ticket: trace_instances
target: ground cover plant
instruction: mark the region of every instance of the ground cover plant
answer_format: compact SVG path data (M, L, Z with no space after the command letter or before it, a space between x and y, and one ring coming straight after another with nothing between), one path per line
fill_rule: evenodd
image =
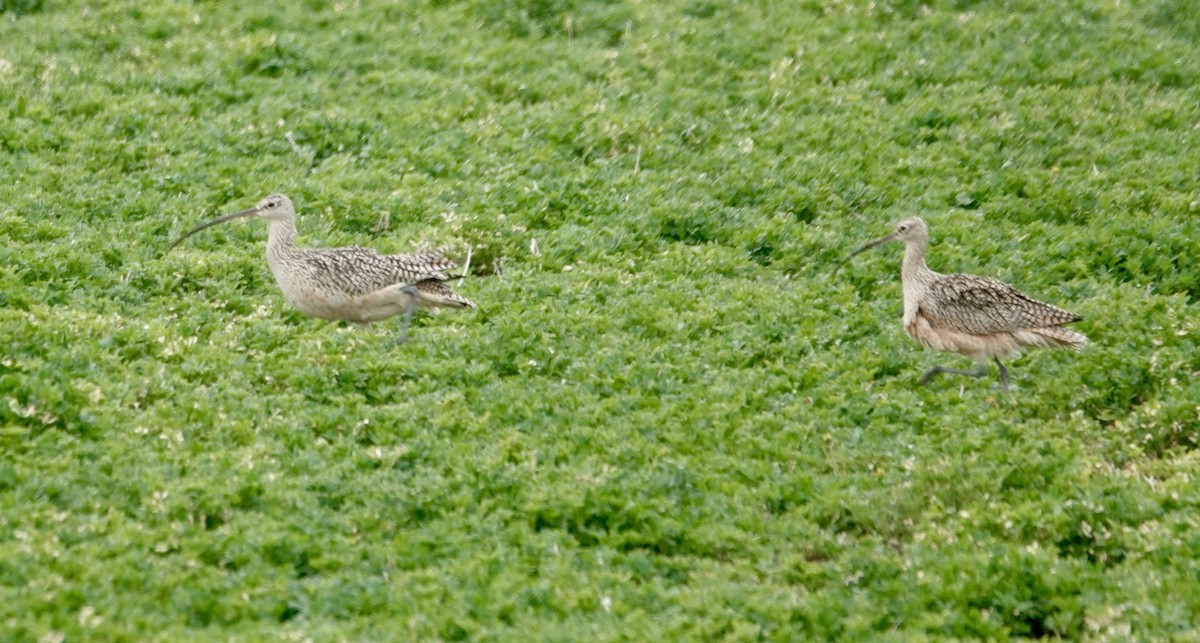
M1198 440L1200 421L1199 29L1185 0L773 2L584 0L252 3L0 1L0 629L5 640L278 639L832 639L952 637L1193 638L1200 606ZM458 287L480 310L417 318L408 345L394 346L394 323L370 332L302 317L279 296L263 258L264 225L252 220L212 229L164 255L169 239L203 219L249 206L273 190L297 202L301 243L405 251L423 244L472 250L472 274ZM966 361L921 351L900 329L899 247L875 250L831 276L840 257L914 213L931 225L931 268L991 275L1080 314L1093 346L1081 353L1032 353L1011 364L1015 393L1005 397L992 382L945 377L922 389L914 384L926 367Z

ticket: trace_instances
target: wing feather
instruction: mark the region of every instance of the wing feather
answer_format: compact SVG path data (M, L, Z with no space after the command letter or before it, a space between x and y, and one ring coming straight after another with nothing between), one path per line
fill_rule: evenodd
M356 246L334 248L312 248L303 250L303 259L315 277L351 295L362 295L396 284L415 284L426 281L446 281L452 278L447 272L457 265L437 251L395 255L383 255L372 250Z
M1080 316L1048 304L1031 299L1011 286L992 278L961 274L940 275L930 286L918 309L933 326L981 335L1025 329L1052 327L1081 320Z

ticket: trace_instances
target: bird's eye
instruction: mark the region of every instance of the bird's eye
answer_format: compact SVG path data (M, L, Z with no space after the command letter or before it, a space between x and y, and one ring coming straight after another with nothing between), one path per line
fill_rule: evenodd
M908 227L907 225L901 225L897 228L899 232L903 232L907 231Z
M268 208L274 208L279 204L276 202L269 202L267 205Z

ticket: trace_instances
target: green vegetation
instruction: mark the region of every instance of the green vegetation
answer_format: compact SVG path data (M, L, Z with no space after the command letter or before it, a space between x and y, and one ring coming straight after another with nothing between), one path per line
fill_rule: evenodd
M1155 639L1200 637L1200 187L1200 31L1188 0L714 1L461 0L264 3L0 0L0 637L6 640L229 639L827 639L1043 636ZM283 302L264 263L261 221L216 227L164 257L168 240L206 217L246 207L276 189L297 201L302 243L403 251L423 243L473 248L473 275L458 288L481 305L479 312L419 316L407 346L394 346L395 322L371 332L306 318ZM1082 353L1032 353L1011 364L1016 392L1005 398L992 381L946 377L920 389L915 381L931 364L970 365L920 350L900 329L899 247L874 250L831 278L837 259L911 213L930 222L932 268L992 275L1080 314L1095 345Z

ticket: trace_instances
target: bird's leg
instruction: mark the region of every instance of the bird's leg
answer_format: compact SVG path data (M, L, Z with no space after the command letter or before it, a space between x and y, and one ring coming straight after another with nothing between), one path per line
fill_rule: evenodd
M993 358L999 369L1000 375L1001 377L1002 389L1005 393L1009 393L1009 373L1005 366L1000 362L998 358Z
M397 342L397 346L406 343L408 336L408 330L410 326L413 315L417 307L418 295L418 291L416 286L411 284L398 287L397 292L405 294L408 298L405 307L404 318L401 330L400 337Z
M419 303L419 291L415 284L400 283L387 286L361 296L352 302L353 310L362 318L376 321L403 314L404 318L398 345L407 342L407 333L414 313ZM370 321L355 322L369 327Z
M942 373L963 375L977 378L986 376L988 373L988 368L986 364L980 364L978 369L971 371L969 370L955 369L939 366L935 366L925 373L919 381L919 385L925 385L937 375ZM1002 375L1006 378L1006 373L1002 370Z

